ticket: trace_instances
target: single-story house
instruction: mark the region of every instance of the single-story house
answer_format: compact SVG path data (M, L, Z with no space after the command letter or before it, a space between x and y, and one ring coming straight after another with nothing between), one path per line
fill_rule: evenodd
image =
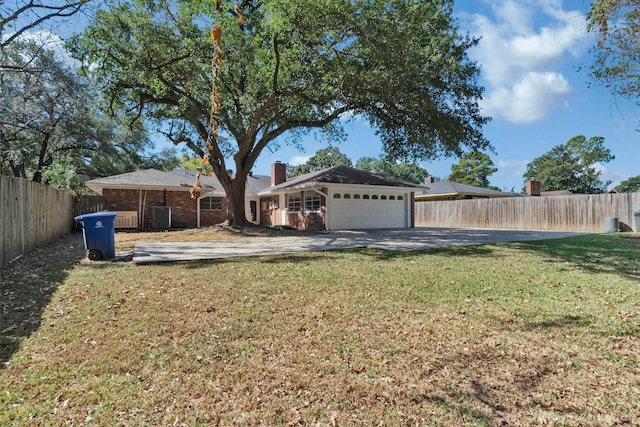
M432 178L428 177L420 189L415 191L415 201L418 202L475 199L498 198L521 196L521 194L517 194L505 192L449 181L435 182Z
M277 161L272 166L272 176L250 174L247 178L245 205L247 219L256 224L276 226L289 226L300 229L325 230L385 228L408 228L414 225L413 214L414 192L418 189L418 185L348 167L340 166L286 180L286 165ZM200 176L201 188L195 191L195 199L190 196L195 182L195 173L182 171L164 172L152 169L128 173L87 181L85 185L103 196L105 209L117 212L116 226L144 229L188 228L211 226L226 220L227 199L220 182L214 177Z

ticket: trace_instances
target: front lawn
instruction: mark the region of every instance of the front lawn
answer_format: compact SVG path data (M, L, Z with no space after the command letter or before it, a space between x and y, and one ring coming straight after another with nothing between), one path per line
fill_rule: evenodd
M3 343L12 342L11 352L5 351L6 366L0 369L0 425L186 425L435 425L439 426L558 425L640 425L640 341L640 239L634 234L607 234L538 242L501 244L409 253L357 250L139 266L126 262L106 263L83 261L17 284L19 274L8 275L2 297L12 296L12 303L4 306L3 323L20 315L18 300L28 301L49 292L32 329L16 326L3 332ZM54 289L40 292L40 285L24 288L31 281Z

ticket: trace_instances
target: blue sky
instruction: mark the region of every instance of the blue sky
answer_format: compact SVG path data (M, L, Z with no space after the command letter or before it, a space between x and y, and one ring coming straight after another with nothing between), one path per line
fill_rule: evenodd
M627 178L640 174L640 161L638 163L640 111L623 98L614 96L605 88L590 84L588 75L579 68L590 64L589 47L594 43L586 31L586 15L590 1L532 0L456 0L454 13L462 30L482 39L469 55L482 67L481 82L486 89L481 105L484 114L494 118L483 130L496 152L489 154L499 171L489 177L491 184L503 189L519 191L523 185L523 176L528 162L577 135L605 137L605 144L615 156L615 160L601 166L603 179L612 181L614 185ZM348 140L337 147L354 161L364 156L378 156L381 152L381 143L365 121L347 124ZM270 163L278 160L291 164L298 164L326 145L311 138L306 139L306 152L302 153L291 147L282 146L275 154L266 150L255 165L254 174L270 174ZM419 162L432 175L445 179L450 173L451 164L459 162L457 158Z
M590 83L588 74L580 69L591 63L589 50L594 41L586 31L586 14L591 2L586 0L455 0L454 14L462 31L482 39L469 55L481 66L481 83L486 89L481 105L483 114L494 118L484 129L484 134L496 150L488 153L499 170L489 178L491 184L506 191L523 189L523 174L528 162L577 135L602 136L615 157L614 161L601 166L603 179L613 181L612 186L629 177L640 175L639 144L640 110L625 99L613 95L605 88ZM354 161L364 156L376 157L381 154L381 142L365 121L356 121L346 124L348 139L337 147ZM327 144L310 137L305 139L305 153L283 144L275 153L266 148L256 163L253 173L269 175L272 162L278 160L293 165L301 163ZM451 164L459 162L458 157L419 162L432 175L445 179L450 173ZM77 16L52 30L69 34L82 29L85 20ZM157 149L166 148L166 144L159 143ZM61 43L55 37L51 43Z

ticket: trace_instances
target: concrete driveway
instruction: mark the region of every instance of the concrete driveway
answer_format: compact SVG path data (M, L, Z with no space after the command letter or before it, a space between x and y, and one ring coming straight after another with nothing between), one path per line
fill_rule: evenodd
M413 251L458 246L485 244L512 241L524 241L552 239L581 235L586 233L483 229L464 229L424 227L425 228L346 231L309 235L264 238L260 237L229 240L147 243L139 243L134 246L133 262L139 264L179 261L205 260L234 257L253 256L261 256L301 252L308 252L355 248L372 248L393 251Z

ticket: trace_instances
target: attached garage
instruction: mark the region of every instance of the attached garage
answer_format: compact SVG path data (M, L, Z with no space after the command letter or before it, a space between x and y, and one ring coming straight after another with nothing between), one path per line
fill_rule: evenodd
M362 189L337 189L330 194L327 203L327 229L364 229L387 228L406 228L411 226L410 194L406 193L399 193L395 191L380 191L381 189L371 192L362 192Z
M271 206L281 213L268 212L260 218L282 220L278 223L271 222L264 225L286 225L298 228L306 228L330 230L353 229L407 228L413 227L413 194L421 186L344 166L339 166L293 178L259 193L263 206ZM320 205L307 209L309 195L315 195ZM272 202L277 194L283 197L280 203Z

